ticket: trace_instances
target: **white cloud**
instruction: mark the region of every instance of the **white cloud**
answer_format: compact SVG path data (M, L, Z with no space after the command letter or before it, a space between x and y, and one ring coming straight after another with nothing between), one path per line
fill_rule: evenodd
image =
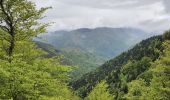
M152 31L161 32L169 28L170 28L169 20L170 18L169 12L170 0L89 0L40 0L31 0L35 2L37 2L36 3L38 7L51 6L54 8L50 10L46 13L47 18L42 21L49 22L56 22L47 30L52 31L63 29L74 29L84 27L94 28L95 27L100 27L104 26L111 27L134 27L141 28L147 31Z

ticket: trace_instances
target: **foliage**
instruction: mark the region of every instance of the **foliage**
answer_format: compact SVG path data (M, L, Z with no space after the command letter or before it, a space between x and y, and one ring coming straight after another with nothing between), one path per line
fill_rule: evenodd
M41 100L44 98L55 98L72 99L76 100L77 99L70 90L65 82L68 78L67 73L72 69L68 66L64 66L59 64L59 58L45 58L42 56L46 53L41 50L36 48L38 47L32 42L32 38L38 34L45 31L46 24L39 23L39 19L43 18L43 13L49 8L42 8L37 11L35 4L29 1L25 0L0 0L0 91L0 99L27 100Z
M130 82L128 87L129 89L129 91L127 95L126 94L126 98L130 100L134 99L138 99L143 100L143 99L150 100L169 100L170 98L169 94L170 94L170 61L170 41L166 41L164 44L164 47L165 49L160 59L159 59L153 63L151 68L149 69L153 77L152 77L150 82L148 86L145 82L145 80L140 79Z
M168 40L169 38L170 40L170 30L166 31L163 35L163 38Z
M122 69L121 70L121 74L122 72L125 76L126 74L127 82L128 82L132 80L135 80L137 77L139 75L145 71L149 69L148 68L152 65L150 64L151 60L151 59L147 57L142 58L140 61L138 61L128 62L125 66L124 65Z
M108 89L114 99L119 100L169 100L170 98L169 93L170 95L170 78L169 74L170 70L169 68L170 64L170 44L169 39L164 37L167 32L165 32L165 34L161 36L159 36L153 37L142 42L138 44L132 49L127 52L123 53L119 56L112 60L111 60L96 70L90 73L83 76L83 78L72 83L71 84L75 90L77 90L80 96L83 97L89 97L91 94L95 89L93 89L94 86L98 86L98 82L103 79L107 79L106 80L108 84Z
M85 100L113 100L114 97L111 95L107 89L108 87L107 83L104 81L101 82L95 86L91 92Z
M45 57L47 53L37 48L37 46L32 42L32 38L45 31L47 24L38 23L40 19L43 18L43 13L49 8L42 8L37 11L35 4L29 1L25 0L0 0L0 91L0 99L4 100L8 99L17 100L79 100L68 87L66 82L68 81L68 72L72 70L70 66L60 64L60 57L53 57L49 58ZM132 100L169 100L170 98L170 44L169 31L166 31L163 36L156 36L143 41L130 50L121 54L121 55L107 62L103 65L94 71L86 74L81 78L77 80L71 82L70 85L77 91L79 96L88 100L123 100L127 99ZM81 55L77 54L75 58L73 57L72 60L77 63L85 59L89 58L89 55ZM70 52L65 52L68 58L73 56ZM77 60L77 56L81 58ZM88 60L93 61L93 58ZM53 53L55 51L49 51Z
M139 80L135 80L129 83L128 86L129 89L127 94L125 96L126 99L129 100L149 100L146 98L148 98L147 95L149 94L147 94L149 90L148 86L147 88L146 85L146 84L144 80L140 79ZM151 100L153 99L148 99L150 100Z
M151 64L149 63L159 58L160 55L164 48L162 46L162 42L164 41L162 38L162 36L156 36L145 40L135 46L135 47L128 51L123 53L117 57L107 62L94 71L91 72L85 75L80 79L76 81L70 83L70 84L76 91L80 91L79 92L78 94L82 97L86 97L95 85L100 81L104 79L106 79L107 82L109 86L109 89L115 97L115 99L122 99L122 95L126 94L128 91L126 82L129 82L141 76L142 77L143 72L147 72L147 71ZM127 71L122 69L126 69L127 67ZM128 64L129 62L129 66Z
M97 67L103 63L104 63L105 59L92 54L93 53L89 53L79 49L73 48L67 48L60 50L62 49L57 49L53 46L49 44L37 41L35 42L38 46L38 47L44 50L48 53L45 57L49 57L60 56L62 57L61 62L61 64L66 65L72 66L73 69L75 69L71 71L69 75L70 75L71 79L70 81L76 80L80 78L81 78L81 76L91 71L96 69Z

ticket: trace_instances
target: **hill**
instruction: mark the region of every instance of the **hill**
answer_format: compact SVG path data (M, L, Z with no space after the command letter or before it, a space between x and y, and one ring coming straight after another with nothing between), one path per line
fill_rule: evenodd
M97 56L87 52L85 52L79 49L76 48L72 49L74 48L69 48L61 50L56 49L55 47L49 44L42 42L38 41L34 41L38 47L42 49L47 52L47 56L46 54L45 57L50 57L61 56L61 61L60 63L64 65L67 65L72 66L73 70L73 72L72 70L70 74L71 76L71 80L74 80L79 78L86 73L90 72L91 71L97 69L95 68L101 65L105 62L105 59L98 57Z
M128 92L127 84L125 83L131 82L131 81L136 79L145 72L151 66L151 62L153 62L159 58L161 53L162 52L164 48L162 46L164 40L163 40L162 36L155 36L148 39L144 40L135 46L131 49L121 54L115 58L107 62L95 70L83 76L82 78L71 83L70 82L70 86L72 86L82 98L86 97L97 83L98 84L100 81L105 80L106 80L108 85L109 85L110 92L114 95L116 100L122 100L122 95ZM121 81L124 80L126 81ZM125 86L123 85L126 84Z
M73 80L79 78L86 73L91 71L95 69L106 61L116 56L122 52L127 50L137 43L143 39L147 37L149 37L148 33L138 29L128 28L116 28L100 27L102 28L97 28L93 29L83 28L75 30L69 31L58 31L39 35L38 37L34 38L34 40L40 48L41 48L49 53L48 57L49 56L52 56L60 54L65 56L63 62L65 64L71 65L72 66L76 66L76 68L71 74L71 76Z
M150 34L139 29L127 28L116 28L100 27L102 28L97 28L93 29L83 28L75 30L69 31L57 31L40 35L34 40L44 42L50 44L56 48L58 49L67 50L71 48L72 49L78 49L101 57L107 60L108 60L115 57L116 56L132 47L137 43L146 38L150 37Z

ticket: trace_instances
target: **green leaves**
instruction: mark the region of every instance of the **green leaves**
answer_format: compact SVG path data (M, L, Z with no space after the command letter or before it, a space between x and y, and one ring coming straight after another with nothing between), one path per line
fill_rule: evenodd
M127 85L127 83L140 78L144 78L142 79L148 81L146 82L147 84L151 81L150 78L152 78L152 74L151 76L148 71L150 69L152 62L159 58L162 53L163 49L162 45L163 41L162 40L162 36L155 36L157 37L152 37L148 39L143 41L135 46L135 47L128 51L123 53L117 57L107 62L100 67L96 70L83 76L82 78L71 83L71 86L76 90L81 92L79 93L81 97L86 97L88 94L97 83L102 80L106 80L109 86L109 89L111 92L115 97L115 99L120 100L125 98L121 98L128 92ZM144 75L143 76L144 73L148 73Z
M100 83L95 86L97 87L94 87L92 91L85 100L113 100L114 97L111 95L107 89L108 87L107 83L104 81L100 82Z
M69 66L63 66L59 64L59 59L57 58L51 58L47 59L42 57L43 52L35 47L35 45L30 42L23 41L22 43L20 40L20 43L17 43L11 63L5 60L1 60L0 63L0 78L1 82L0 84L1 92L2 97L0 97L1 98L15 98L12 96L16 96L19 99L33 99L37 100L43 96L50 97L54 97L63 96L63 98L67 98L63 94L66 94L69 96L71 93L67 86L66 87L65 81L68 79L67 74L71 69ZM61 94L59 93L64 93L62 94Z
M126 75L127 79L128 82L132 80L135 80L138 76L139 75L145 71L148 70L148 69L151 65L151 59L147 57L143 57L145 58L141 58L143 59L139 61L135 61L127 63L122 69L122 73L124 73Z
M72 69L68 66L60 65L58 58L44 58L45 52L40 49L32 42L32 38L38 34L44 32L48 24L39 23L39 19L43 18L43 14L48 8L42 8L37 11L35 4L27 0L0 0L0 57L0 99L27 100L42 100L45 98L46 100L51 98L56 99L60 98L69 100L70 99L78 100L78 98L73 95L72 91L67 87L66 82L68 78L67 73Z
M170 96L169 97L170 89L170 57L169 53L170 55L169 49L170 51L169 41L167 41L164 43L164 47L165 49L163 53L163 54L160 59L159 59L153 63L151 68L149 70L150 74L152 74L152 76L150 80L152 80L148 83L150 84L146 84L145 80L140 79L130 82L128 86L129 86L129 90L127 95L126 96L129 100L134 99L138 99L145 100L143 99L150 100L169 100ZM135 93L139 93L140 94L135 94Z
M163 35L163 39L168 40L170 40L170 30L166 31Z

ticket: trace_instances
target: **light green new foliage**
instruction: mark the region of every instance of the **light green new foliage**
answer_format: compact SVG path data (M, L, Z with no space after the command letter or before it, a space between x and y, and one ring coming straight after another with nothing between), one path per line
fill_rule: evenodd
M170 41L167 41L163 44L165 49L161 58L153 64L153 69L151 69L153 73L153 78L150 84L151 84L150 87L151 91L149 91L150 95L150 99L161 100L169 100L170 98Z
M149 98L147 96L147 91L148 93L149 89L150 88L146 87L146 82L145 84L144 80L140 79L139 80L135 80L129 83L128 85L129 89L128 94L125 95L125 98L128 100L148 100L145 98Z
M72 93L64 83L64 80L67 78L66 73L69 69L70 68L66 66L62 66L56 63L57 60L56 59L54 63L54 59L44 59L44 58L33 60L28 61L30 62L22 61L23 59L17 57L16 56L10 64L8 61L1 60L0 65L1 70L0 71L0 77L1 81L0 86L0 98L3 99L8 99L13 98L14 100L14 95L17 100L23 100L32 99L36 100L43 97L57 97L55 98L61 97L69 99L74 98L73 94ZM31 63L33 64L28 64Z
M169 100L170 98L170 41L168 40L163 44L164 46L164 51L162 55L158 60L153 63L151 68L149 70L152 74L153 79L152 77L150 84L149 82L149 85L146 84L145 80L141 79L135 80L129 83L128 86L129 89L128 94L125 95L125 97L129 100Z
M59 64L59 57L53 58L44 58L45 53L41 49L37 49L36 45L31 42L33 37L40 33L44 32L47 24L38 23L39 19L43 18L43 13L49 8L42 8L38 10L36 9L35 4L26 0L0 0L0 100L6 100L10 99L15 100L49 100L47 99L60 100L57 98L62 98L62 100L77 100L78 98L74 96L70 90L65 83L68 77L66 73L72 69L68 66L63 66Z
M85 100L113 100L114 97L111 95L107 89L108 87L107 83L104 81L100 82L99 85L98 83L96 87L94 87L94 89L92 91Z

